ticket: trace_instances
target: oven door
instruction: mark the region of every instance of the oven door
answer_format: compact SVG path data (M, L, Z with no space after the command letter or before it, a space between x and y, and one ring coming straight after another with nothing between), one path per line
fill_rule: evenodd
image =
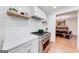
M43 42L42 41L43 51L44 53L48 51L50 42L50 38L48 38L48 39Z

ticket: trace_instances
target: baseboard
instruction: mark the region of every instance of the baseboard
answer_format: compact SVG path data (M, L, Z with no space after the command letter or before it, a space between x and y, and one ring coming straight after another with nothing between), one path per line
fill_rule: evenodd
M56 41L52 41L54 40L50 41L50 45L52 43L56 43Z
M50 40L50 42L54 42L55 44L55 38L54 40Z
M76 36L77 38L77 35L73 35L71 36Z
M77 48L77 52L79 52L79 48Z
M71 36L77 38L77 35L73 35Z

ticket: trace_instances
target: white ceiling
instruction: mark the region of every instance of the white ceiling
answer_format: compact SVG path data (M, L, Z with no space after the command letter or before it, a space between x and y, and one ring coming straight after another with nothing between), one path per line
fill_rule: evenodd
M64 8L67 8L69 6L57 6L55 9L54 6L39 6L40 9L44 11L42 12L45 12L46 16L50 15L51 14L57 10Z
M56 19L62 19L63 20L68 19L77 18L77 11L71 11L73 12L69 12L57 15Z

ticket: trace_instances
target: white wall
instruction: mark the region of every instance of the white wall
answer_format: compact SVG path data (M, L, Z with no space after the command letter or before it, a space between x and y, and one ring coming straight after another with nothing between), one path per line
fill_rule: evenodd
M70 28L68 29L72 31L72 35L77 35L77 25L78 21L77 23L77 18L74 18L70 19L66 19L66 25Z
M78 29L77 34L77 48L79 51L79 8L78 10L78 26L77 26L78 28L77 31Z
M3 42L4 36L4 22L3 18L5 17L1 16L3 13L3 9L2 11L0 7L0 49L2 49Z
M55 29L56 25L55 27L56 23L56 15L57 14L53 13L51 15L47 17L48 27L48 31L51 32L51 41L55 42Z
M7 39L11 39L11 36L15 36L13 37L17 36L17 37L21 36L27 32L25 31L29 32L26 30L30 29L28 27L28 20L23 19L14 17L8 16L6 13L9 7L0 7L0 12L1 10L0 15L0 29L1 27L0 31L1 35L0 36L0 48L2 48L2 40ZM4 26L3 27L3 25L4 25ZM3 32L3 30L4 30L4 31ZM16 39L16 38L15 37L15 39Z
M35 19L29 19L28 21L27 19L19 18L18 17L8 16L6 13L9 7L0 7L0 10L1 11L0 14L1 16L0 16L0 33L1 35L0 35L0 48L2 46L2 40L6 41L5 40L11 39L13 37L15 38L15 40L17 40L16 37L19 38L21 36L22 37L22 36L27 36L27 34L29 34L30 32L35 31L43 26L41 25L41 21L39 21ZM27 7L27 6L24 6L24 7L22 6L22 7L20 6L19 7L15 7L16 9L22 8L23 10L25 10L25 12L28 12L29 13L29 15L33 15L34 11L33 7L31 7L29 6ZM3 26L3 25L5 25ZM3 30L5 30L3 31ZM39 10L39 9L38 9ZM4 26L5 26L5 27Z

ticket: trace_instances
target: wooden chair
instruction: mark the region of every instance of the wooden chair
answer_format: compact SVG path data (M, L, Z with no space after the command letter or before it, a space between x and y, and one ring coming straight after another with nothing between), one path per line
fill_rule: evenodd
M66 33L66 38L69 39L73 38L72 37L72 31L68 31L67 35Z

